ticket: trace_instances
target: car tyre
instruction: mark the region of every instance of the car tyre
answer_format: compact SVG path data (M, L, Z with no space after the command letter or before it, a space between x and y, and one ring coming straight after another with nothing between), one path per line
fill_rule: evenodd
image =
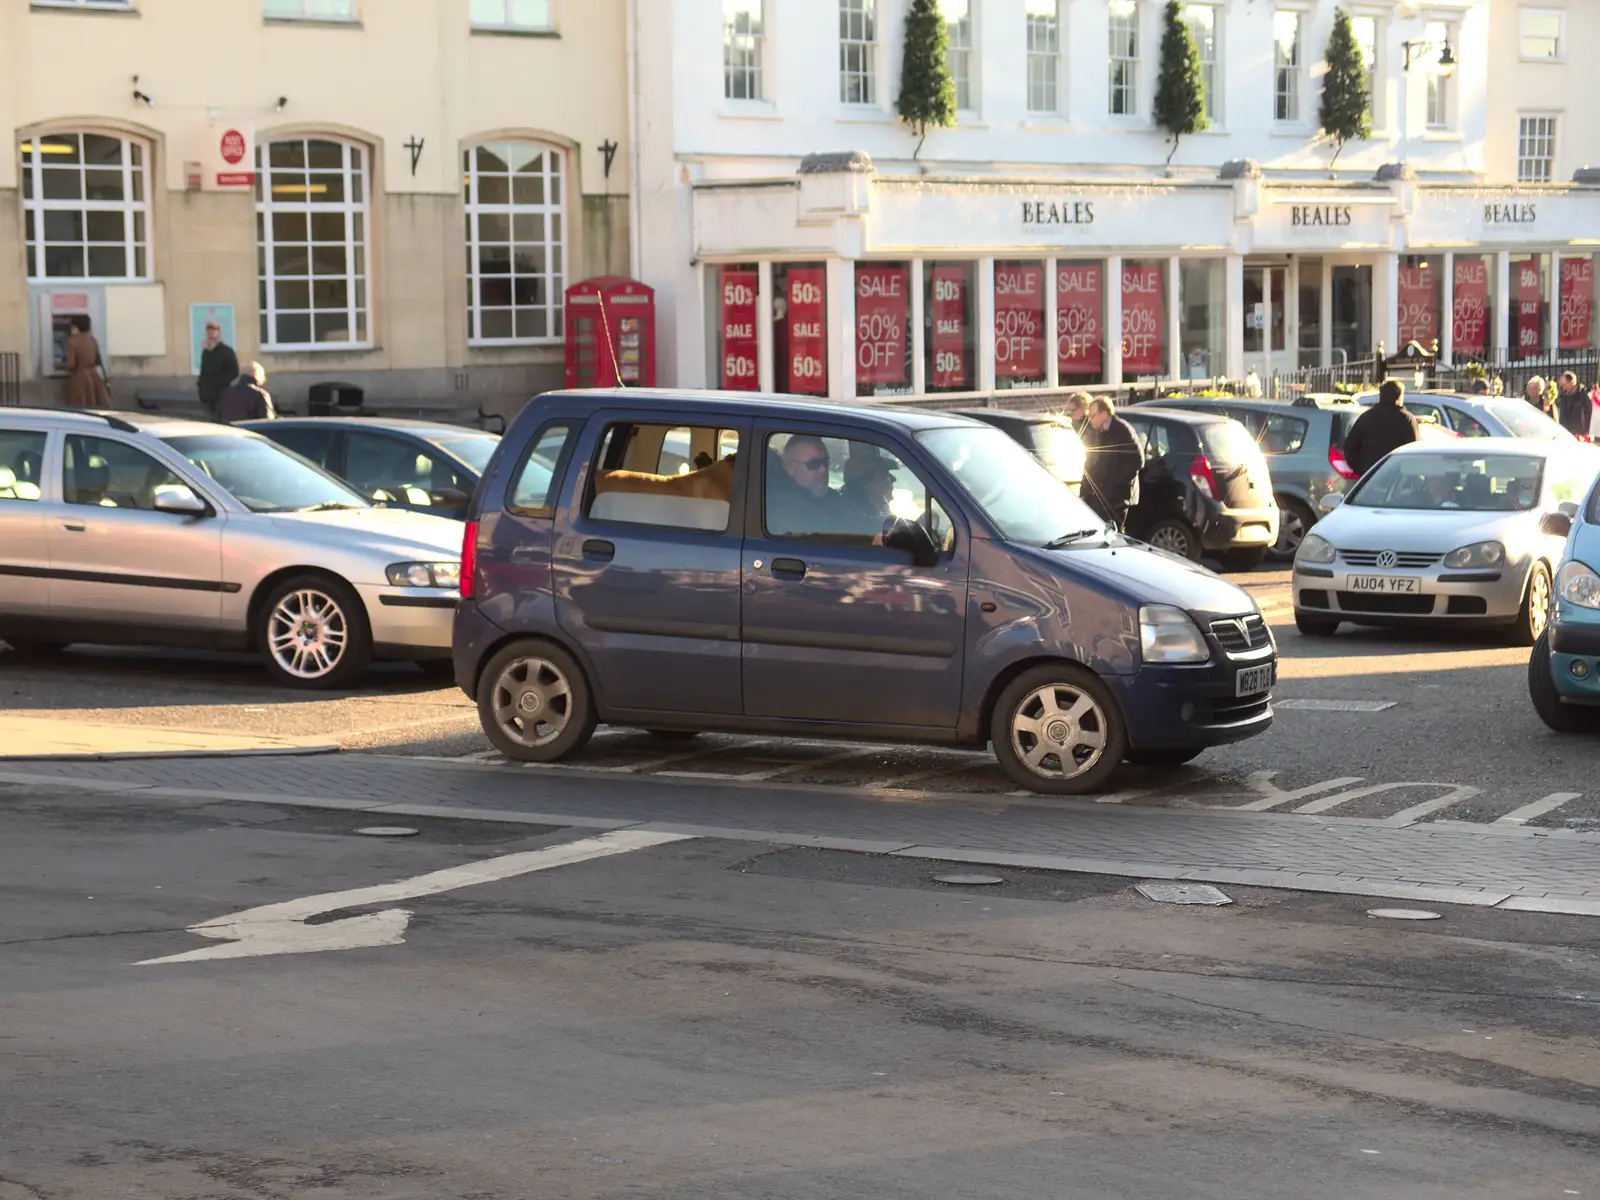
M372 639L364 607L355 592L342 581L326 575L306 574L289 578L274 587L260 607L254 630L256 642L270 673L278 683L297 688L322 690L349 687L361 677L372 658Z
M1512 645L1531 646L1537 643L1547 627L1552 599L1552 579L1550 570L1547 564L1540 560L1535 562L1530 572L1523 601L1516 620L1509 630Z
M1224 551L1219 554L1219 560L1228 572L1244 572L1252 570L1259 566L1265 559L1268 551L1268 547L1252 547L1252 548Z
M1200 539L1194 529L1184 521L1173 518L1164 518L1156 522L1146 530L1142 539L1146 543L1190 561L1198 562L1203 554Z
M1174 769L1187 764L1203 752L1206 747L1185 747L1181 748L1152 748L1148 749L1130 748L1125 755L1125 761L1131 764L1156 769Z
M3 643L10 648L13 657L21 660L34 661L50 659L58 656L66 650L71 643L66 642L28 639L14 640L6 638Z
M1296 628L1301 634L1310 637L1333 637L1337 632L1340 622L1336 620L1313 617L1301 610L1296 610L1295 615Z
M598 718L590 687L581 667L566 650L548 641L529 639L511 643L492 657L480 675L477 698L481 725L492 745L510 760L547 763L559 761L581 750L593 734Z
M1273 561L1288 562L1294 559L1306 535L1317 522L1317 516L1306 504L1293 497L1280 495L1275 498L1280 511L1279 531L1277 540L1267 553Z
M1536 641L1531 652L1528 669L1528 690L1535 711L1546 726L1557 733L1600 732L1600 709L1588 708L1564 703L1553 682L1550 657L1549 635L1546 631Z
M1128 742L1125 719L1112 693L1094 673L1076 664L1046 664L1023 672L1002 691L995 704L990 731L995 756L1011 779L1031 791L1047 794L1072 795L1099 792L1127 754Z

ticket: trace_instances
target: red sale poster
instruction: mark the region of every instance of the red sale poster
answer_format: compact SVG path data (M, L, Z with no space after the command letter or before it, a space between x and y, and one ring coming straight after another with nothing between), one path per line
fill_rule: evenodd
M1056 339L1059 377L1098 375L1102 370L1103 348L1103 267L1100 263L1058 264L1056 280L1057 298Z
M1414 341L1431 351L1433 341L1439 336L1438 296L1434 283L1436 272L1431 268L1403 265L1399 268L1398 335L1402 347Z
M756 330L758 271L735 268L724 268L721 273L722 375L721 386L729 390L758 390L758 354Z
M961 389L969 386L966 347L966 286L964 269L960 267L933 267L931 271L931 313L930 348L932 367L929 383L931 387L939 389Z
M1486 353L1489 324L1488 299L1488 259L1480 257L1473 258L1457 257L1454 261L1452 329L1454 354L1458 357L1482 358Z
M858 265L856 269L857 382L871 384L903 384L907 382L908 269L902 266Z
M1542 311L1543 299L1540 266L1537 259L1530 258L1525 260L1512 260L1510 267L1516 301L1516 338L1515 357L1520 358L1533 357L1542 353Z
M819 267L789 269L787 276L787 299L788 351L785 388L792 393L821 395L827 392L826 353L827 355L825 268Z
M997 264L995 268L995 309L994 320L996 376L1002 378L1038 378L1044 376L1043 293L1044 269L1042 265Z
M1122 278L1122 346L1124 379L1131 380L1140 376L1161 375L1166 367L1164 339L1166 296L1163 264L1124 266Z
M1559 327L1559 348L1564 351L1588 349L1591 345L1593 296L1593 258L1578 258L1562 258L1560 264Z

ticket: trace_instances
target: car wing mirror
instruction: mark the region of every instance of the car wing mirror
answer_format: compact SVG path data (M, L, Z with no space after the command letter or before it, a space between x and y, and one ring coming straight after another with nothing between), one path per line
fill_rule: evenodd
M211 507L188 486L181 484L158 485L153 494L152 507L156 511L186 516L197 517L208 515Z
M1318 510L1324 514L1331 513L1343 503L1344 497L1338 493L1329 493L1322 496L1318 502Z
M910 554L912 565L925 567L935 565L939 558L938 548L926 527L917 522L897 518L883 537L884 547Z
M1540 533L1548 536L1566 539L1571 532L1573 521L1572 515L1564 511L1546 512L1541 518L1539 524Z

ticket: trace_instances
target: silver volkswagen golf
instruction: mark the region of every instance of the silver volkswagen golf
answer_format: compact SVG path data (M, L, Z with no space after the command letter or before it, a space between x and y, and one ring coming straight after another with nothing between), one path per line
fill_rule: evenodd
M212 423L122 414L0 408L0 638L23 654L50 655L72 642L175 645L258 650L278 681L295 687L326 688L350 685L374 656L448 666L453 611L459 594L460 522L412 512L379 508L309 462L253 433Z

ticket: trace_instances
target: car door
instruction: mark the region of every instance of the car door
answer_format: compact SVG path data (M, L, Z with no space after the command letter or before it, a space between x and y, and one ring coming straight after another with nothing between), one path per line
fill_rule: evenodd
M119 623L190 630L212 630L219 626L223 591L239 585L224 582L222 563L222 516L199 517L154 511L155 489L170 485L194 486L169 464L118 438L70 434L64 437L60 479L62 501L46 524L51 573L49 601L52 616L57 620Z
M743 658L744 712L753 717L935 729L953 729L959 717L969 565L967 538L951 522L953 507L930 486L901 446L843 427L788 423L757 428L743 559ZM908 552L883 546L882 530L896 519L923 522L938 551L932 562L917 563Z
M48 612L48 555L46 513L51 506L44 497L45 463L49 435L47 431L0 427L0 618L11 615L42 616Z
M741 711L739 638L744 456L736 453L748 441L749 421L691 424L655 413L614 411L592 417L573 459L584 467L568 473L571 481L555 522L553 568L557 622L578 644L594 671L597 688L608 710L735 715ZM724 455L701 470L690 470L666 435L686 427L694 441Z

